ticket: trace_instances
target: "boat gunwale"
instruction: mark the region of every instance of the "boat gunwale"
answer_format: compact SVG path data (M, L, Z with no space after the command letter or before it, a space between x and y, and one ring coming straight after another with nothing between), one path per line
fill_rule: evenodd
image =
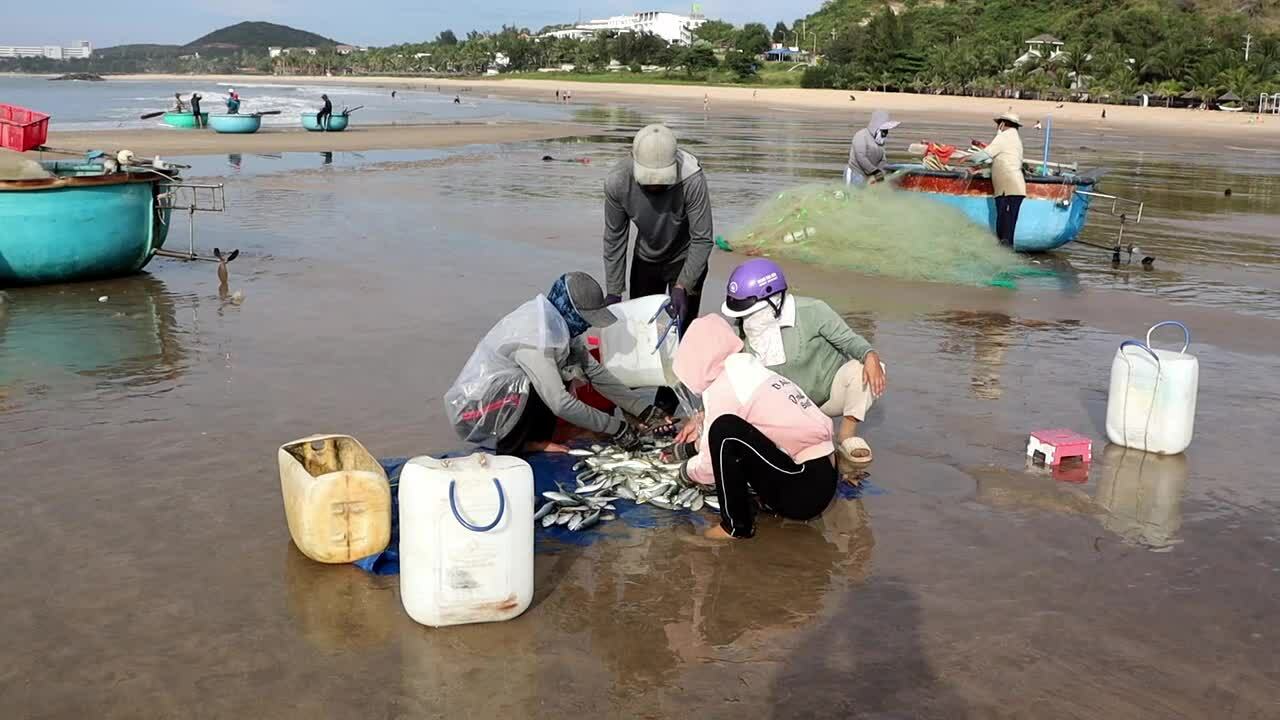
M973 179L970 175L962 170L937 170L914 164L891 164L885 167L890 174L898 173L903 175L907 175L962 180ZM1052 185L1066 185L1089 186L1096 185L1100 179L1100 174L1070 174L1054 176L1025 175L1025 182Z
M35 191L70 188L115 186L124 184L170 182L177 179L177 175L169 175L156 171L151 173L119 172L94 176L37 178L16 180L0 180L0 191Z

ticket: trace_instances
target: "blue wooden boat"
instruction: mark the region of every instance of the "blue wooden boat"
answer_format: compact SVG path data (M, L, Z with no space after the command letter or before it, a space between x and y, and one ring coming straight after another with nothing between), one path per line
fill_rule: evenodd
M101 165L76 162L42 163L55 176L48 178L0 181L0 282L0 287L75 281L132 274L144 267L166 240L170 211L158 201L165 185L173 180L172 176L154 171L105 172Z
M262 116L258 114L210 114L208 120L209 127L218 133L231 134L250 134L255 133L261 128Z
M1042 252L1052 250L1075 240L1084 228L1097 179L1092 175L1027 176L1027 195L1021 206L1015 234L1014 250L1024 252ZM916 164L890 165L887 171L896 175L895 184L899 189L920 193L963 211L974 223L988 227L994 236L996 228L996 216L994 190L990 178L970 176L963 171L938 171Z
M333 114L328 118L327 125L327 131L332 132L340 132L346 130L349 124L349 115L345 114ZM302 126L309 131L317 132L322 130L317 120L317 113L302 113L301 118Z

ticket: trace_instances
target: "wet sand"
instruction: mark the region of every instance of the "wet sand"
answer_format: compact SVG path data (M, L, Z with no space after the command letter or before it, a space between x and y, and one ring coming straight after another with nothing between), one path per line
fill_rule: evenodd
M51 132L47 143L49 147L71 150L78 154L87 148L127 148L144 157L159 154L166 156L264 152L353 151L436 148L550 139L585 134L586 127L557 123L441 123L443 124L357 126L342 132L328 133L309 132L301 129L265 128L257 133L244 135L169 129L67 132Z
M704 97L710 98L712 111L730 109L757 112L812 112L854 114L866 118L875 108L912 118L928 119L949 118L989 126L992 116L1011 108L1029 122L1052 115L1057 123L1091 124L1134 132L1154 132L1169 136L1192 137L1197 136L1232 137L1246 144L1280 145L1280 116L1164 108L922 94L790 88L580 82L564 79L518 79L484 78L448 79L425 77L303 77L136 75L123 78L203 82L279 82L410 88L441 88L447 92L468 92L546 102L554 101L556 90L571 90L576 105L618 101L647 107L666 106L701 112Z
M290 544L280 501L275 448L312 432L350 432L384 458L458 448L440 398L491 323L569 269L600 273L601 180L635 128L659 118L670 123L708 168L718 226L730 227L777 189L836 175L849 140L843 128L822 119L725 114L715 118L619 105L581 109L586 136L428 153L194 157L191 179L227 183L227 213L197 217L199 247L241 248L230 279L243 304L220 300L212 264L156 261L142 277L8 292L0 310L0 540L15 551L0 599L8 633L0 657L0 693L16 718L606 717L939 718L1271 718L1280 714L1280 659L1274 651L1280 482L1267 460L1280 403L1274 228L1280 159L1264 156L1224 169L1214 153L1170 153L1178 139L1126 137L1064 127L1062 143L1093 165L1115 167L1106 188L1147 199L1150 219L1128 231L1158 258L1156 271L1111 266L1106 255L1074 246L1053 257L1054 277L1013 290L909 283L828 268L786 265L798 290L827 300L878 347L889 366L890 391L864 428L877 456L862 500L837 502L813 524L764 522L758 539L713 549L687 543L688 521L641 529L613 524L591 545L539 545L533 608L512 623L433 630L414 625L400 606L397 581L306 561ZM1202 368L1196 440L1185 457L1153 459L1104 444L1107 371L1118 343L1169 317L1190 322ZM1053 475L1025 467L1024 444L1032 428L1068 426L1095 438L1095 463L1087 471ZM735 255L714 254L704 309L716 306ZM1096 214L1085 237L1101 242L1115 234L1116 220ZM542 155L592 158L591 165L541 163Z

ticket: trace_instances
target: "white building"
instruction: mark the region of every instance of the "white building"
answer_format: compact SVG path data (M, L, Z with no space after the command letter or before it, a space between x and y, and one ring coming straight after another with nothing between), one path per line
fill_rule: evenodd
M68 59L89 59L92 55L93 50L90 41L80 41L71 47L47 46L0 46L0 58L27 58L42 57L59 60Z
M570 28L549 32L542 37L571 38L580 40L593 38L597 33L604 32L624 33L628 32L653 34L672 44L690 45L693 40L693 32L707 21L700 14L686 15L660 11L651 11L587 21Z
M1024 42L1028 47L1027 51L1013 62L1015 66L1020 66L1032 60L1039 60L1044 59L1053 60L1063 55L1064 42L1048 34L1042 34Z

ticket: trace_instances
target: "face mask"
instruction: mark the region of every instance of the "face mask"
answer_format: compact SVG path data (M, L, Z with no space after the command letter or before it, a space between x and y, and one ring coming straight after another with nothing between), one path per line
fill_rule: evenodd
M757 311L743 319L743 332L747 339L752 352L767 366L781 365L787 361L781 334L781 327L778 315L769 306Z
M548 294L547 299L556 309L567 324L571 337L577 337L585 333L592 325L578 313L571 300L565 278L561 276L552 287Z

